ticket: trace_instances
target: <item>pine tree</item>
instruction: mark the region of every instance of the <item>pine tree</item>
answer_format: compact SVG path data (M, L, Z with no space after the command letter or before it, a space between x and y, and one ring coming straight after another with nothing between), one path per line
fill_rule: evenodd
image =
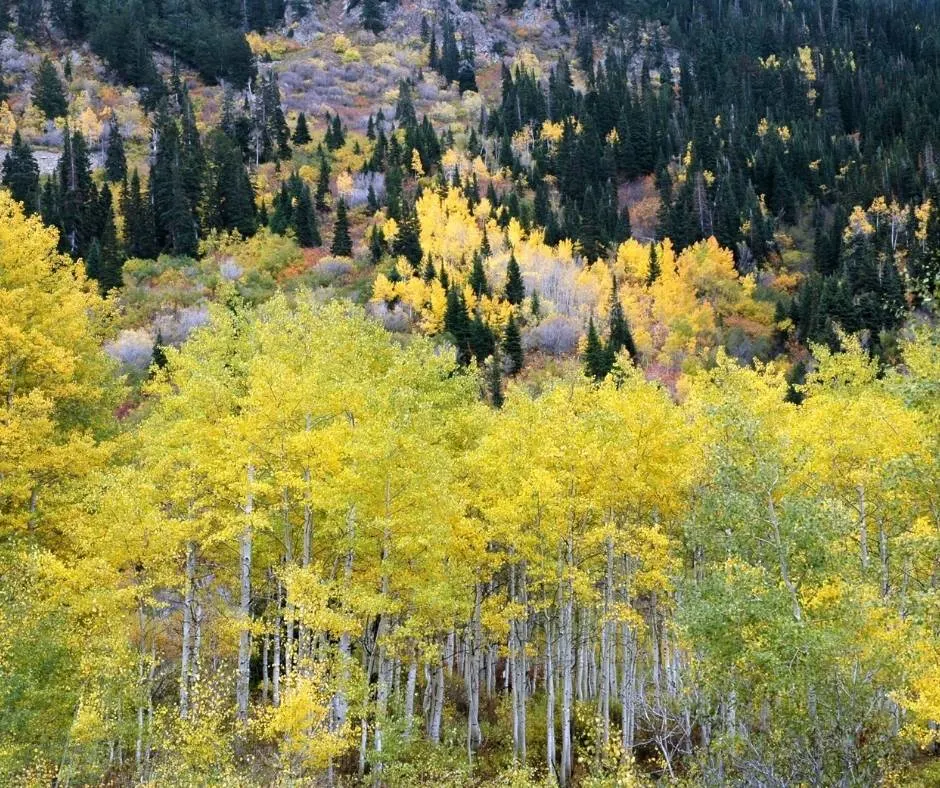
M216 129L211 132L207 141L208 156L203 217L203 225L206 229L237 230L244 238L253 235L257 228L257 217L253 189L236 143L221 129Z
M490 293L489 285L482 262L482 258L479 254L475 254L473 260L472 269L468 279L468 283L475 295L479 298L485 295L489 297Z
M37 213L39 209L40 186L39 177L39 168L28 143L24 142L18 129L13 134L11 149L4 158L2 166L2 185L8 188L13 198L23 204L24 210L27 214Z
M322 239L318 229L316 215L309 188L306 184L302 183L295 193L296 204L293 210L292 220L298 242L302 247L310 248L322 245Z
M100 221L97 237L94 242L99 252L99 272L98 279L101 289L105 293L121 286L124 259L118 246L117 234L115 225L111 189L106 184L101 190L99 211Z
M164 369L167 363L164 340L161 332L158 330L152 351L151 369L154 371Z
M503 353L507 360L509 374L514 375L522 368L524 361L524 356L521 339L521 335L513 313L511 314L506 326L501 347Z
M525 288L520 269L513 253L511 253L510 259L507 265L507 270L504 294L507 301L513 305L517 305L521 304L525 297Z
M469 363L471 356L470 341L470 323L465 302L462 294L456 286L447 290L447 298L444 316L444 329L452 338L456 346L458 363L465 365Z
M493 354L496 347L496 342L495 337L492 331L483 320L481 312L477 309L469 325L469 342L472 354L477 359L478 363L482 364L486 358Z
M135 168L129 182L122 187L121 210L124 220L123 234L125 248L130 257L145 258L155 257L157 253L152 212L150 202L146 195L142 193L138 172Z
M539 296L537 290L533 290L530 300L530 312L534 320L537 322L541 315L541 308Z
M348 257L352 256L352 243L349 231L349 225L346 204L344 200L340 199L337 207L336 218L334 226L333 237L331 248L331 254L335 256L343 256Z
M421 273L421 280L426 284L431 284L437 276L437 271L434 267L434 263L431 259L431 255L429 255L425 258L424 265L424 269Z
M109 125L108 141L106 150L105 167L107 178L110 182L115 183L123 181L127 174L127 165L123 139L115 116L113 114Z
M385 24L383 11L380 0L363 0L360 19L363 28L377 36L385 29Z
M617 353L622 349L626 349L632 359L636 359L637 351L618 296L616 278L614 278L610 306L610 333L606 349L608 357L609 366L613 366Z
M306 118L304 112L300 112L298 118L294 133L291 140L298 145L303 145L308 143L312 140L308 127Z
M329 210L329 203L328 198L330 194L330 168L325 156L321 156L321 161L315 195L315 204L318 211L325 211Z
M586 345L582 358L586 375L598 381L603 380L609 370L607 355L596 330L593 317L590 317Z
M44 57L40 64L32 90L32 101L43 113L47 118L52 119L65 116L68 111L68 102L65 88L57 73L55 66L48 57Z
M647 285L652 285L658 278L661 273L655 243L650 243L649 263L649 267L647 279Z
M487 379L487 387L492 406L497 409L501 408L504 402L504 397L502 389L502 378L501 369L502 363L498 351L495 351L490 361Z

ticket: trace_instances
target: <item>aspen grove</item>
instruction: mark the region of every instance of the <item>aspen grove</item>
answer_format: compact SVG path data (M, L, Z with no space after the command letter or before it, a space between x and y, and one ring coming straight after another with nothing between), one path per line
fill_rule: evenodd
M853 336L843 335L837 352L818 345L797 405L788 399L785 374L772 364L743 366L719 350L712 365L682 379L674 393L647 379L622 350L602 383L574 372L541 384L509 383L500 409L480 398L486 375L428 337L392 335L350 302L321 303L304 288L249 306L232 289L211 306L209 320L179 349L164 350L132 413L120 411L126 385L102 350L112 307L57 245L56 235L0 193L0 779L4 784L291 785L639 785L657 781L694 785L870 785L901 779L903 763L936 747L940 702L940 345L935 327L912 328L902 337L897 366L882 370Z

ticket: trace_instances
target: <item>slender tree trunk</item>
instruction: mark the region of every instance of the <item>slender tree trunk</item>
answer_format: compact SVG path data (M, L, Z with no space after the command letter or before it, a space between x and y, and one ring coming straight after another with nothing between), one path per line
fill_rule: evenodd
M340 674L340 687L335 694L333 703L334 719L337 729L345 724L348 713L348 700L346 696L346 687L349 681L349 664L351 657L351 642L349 633L344 631L340 636L339 642ZM355 506L351 506L347 513L347 537L349 541L344 568L344 578L347 589L351 583L353 560L353 541L355 530Z
M864 486L858 485L857 489L859 502L859 530L861 561L861 565L863 572L868 570L869 564L868 538L867 525L867 515L865 493Z
M430 717L428 729L428 740L435 744L439 743L440 739L445 687L444 680L444 665L442 660L437 660L433 668L431 680L433 684L431 691L431 698Z
M561 734L561 763L558 778L562 788L567 785L572 775L573 765L572 731L571 726L574 688L573 683L574 656L573 651L573 633L574 601L571 580L563 580L560 595L562 603L560 642L560 656L562 675ZM572 538L569 534L567 546L567 567L573 566L573 553Z
M475 587L475 601L468 648L466 672L467 680L468 709L467 738L468 758L472 758L472 754L482 742L482 734L479 722L480 685L481 665L482 633L481 620L482 588L478 582Z
M239 643L236 682L236 709L238 721L246 724L248 717L251 641L251 623L250 619L252 543L253 534L252 521L254 509L254 495L253 488L255 468L253 464L249 464L247 471L247 491L244 512L246 523L240 539L240 595L239 614L241 629L239 636Z
M281 613L283 605L282 594L282 585L280 579L276 579L276 614L274 622L273 645L272 684L272 699L275 707L280 706L281 696L281 672L282 656L281 651L282 635L282 624Z
M404 707L405 726L404 739L409 740L412 736L414 716L414 699L416 690L417 668L417 661L412 657L408 670L406 685Z
M182 622L182 642L180 680L180 718L187 718L189 711L192 647L192 626L195 602L195 580L197 556L195 542L189 541L187 545L185 565L185 593Z
M556 646L553 636L553 629L549 611L545 611L545 673L546 695L546 762L549 775L557 775L555 729L555 683L553 651Z

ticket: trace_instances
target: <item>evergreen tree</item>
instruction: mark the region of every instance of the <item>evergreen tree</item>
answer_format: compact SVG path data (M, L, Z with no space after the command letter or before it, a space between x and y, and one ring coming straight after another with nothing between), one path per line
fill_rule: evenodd
M622 349L626 349L632 360L636 359L637 351L617 293L617 282L614 276L611 295L610 312L610 332L607 347L608 362L611 367L616 359L617 353Z
M472 269L468 279L468 283L475 295L479 298L485 295L489 297L490 293L489 285L482 262L482 258L479 254L475 254L473 260Z
M533 290L530 300L530 312L535 320L538 321L541 315L541 307L538 292Z
M362 26L364 29L371 32L377 36L385 29L384 15L381 3L381 0L363 0L362 4L360 17Z
M157 253L152 210L149 199L142 191L138 171L134 169L129 183L125 183L122 188L121 211L124 218L124 246L130 257L153 258Z
M331 254L335 256L343 256L348 257L352 256L352 243L349 231L349 225L346 205L345 200L340 199L337 208L331 248Z
M444 329L452 338L457 350L457 361L464 366L469 363L471 357L470 338L470 323L464 298L458 287L448 288L444 319Z
M496 346L495 336L492 331L483 320L481 312L477 309L469 325L469 341L471 352L479 364L483 363L485 359L494 353Z
M315 206L318 211L325 211L329 210L330 182L330 168L324 154L321 160L315 194Z
M504 402L504 397L502 389L502 373L501 369L502 363L498 351L495 351L490 361L487 377L487 388L492 406L497 409L501 408Z
M607 374L609 370L607 353L597 333L593 318L590 317L586 344L582 358L585 374L597 381L601 381Z
M117 234L115 225L111 189L106 184L101 191L99 202L99 225L97 236L93 242L98 254L97 268L98 272L97 277L101 289L104 293L121 286L122 282L123 257L118 246Z
M44 57L40 63L32 90L32 100L35 105L48 118L52 119L65 116L68 111L68 102L65 88L57 73L55 66L48 57Z
M306 118L304 112L300 112L298 118L294 133L291 140L298 145L303 145L308 143L312 140L308 127Z
M109 181L115 183L123 181L127 174L127 165L123 139L115 116L112 115L109 127L108 139L105 162L105 172Z
M524 361L524 356L521 339L521 334L515 319L515 315L511 314L506 326L501 347L503 353L507 361L508 371L510 375L515 374L522 368Z
M649 267L647 279L647 285L650 285L657 280L661 272L655 245L655 243L650 242L649 263Z
M161 332L158 330L157 336L154 342L152 353L151 369L154 371L164 369L167 363L164 340Z
M214 129L209 135L207 142L207 168L203 220L205 229L236 230L244 237L250 237L257 230L257 216L253 190L239 150L235 142L221 129Z
M18 129L13 134L11 149L4 158L2 166L2 185L8 188L13 198L23 204L25 212L29 214L38 212L40 192L39 167L33 155L31 147L22 138Z
M297 177L298 185L295 190L296 203L293 209L292 221L298 243L305 248L320 246L322 241L318 228L316 215L308 186Z
M513 253L512 252L507 267L506 280L504 292L505 297L508 302L514 305L520 305L525 297L525 288L524 283L519 266Z

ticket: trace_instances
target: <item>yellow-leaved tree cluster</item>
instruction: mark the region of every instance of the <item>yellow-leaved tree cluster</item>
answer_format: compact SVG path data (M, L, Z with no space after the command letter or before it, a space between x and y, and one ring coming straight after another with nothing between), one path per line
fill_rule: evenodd
M0 194L0 780L3 784L298 785L635 785L657 780L702 784L870 785L897 779L905 762L936 747L940 704L940 337L929 327L910 333L901 350L903 366L882 372L851 336L837 354L818 348L799 405L785 401L786 380L775 366L744 367L723 354L685 380L681 402L622 358L603 383L570 376L534 391L511 385L501 410L481 402L479 377L425 337L396 338L351 304L319 305L304 291L249 308L232 296L211 308L211 320L154 372L138 408L120 407L123 385L99 348L108 330L108 309L74 264L55 253L56 237ZM720 252L708 244L685 251L673 265L667 244L657 250L673 273L631 308L649 310L689 286L716 312L747 295ZM639 282L650 250L625 247L616 264ZM703 285L684 255L720 269Z

